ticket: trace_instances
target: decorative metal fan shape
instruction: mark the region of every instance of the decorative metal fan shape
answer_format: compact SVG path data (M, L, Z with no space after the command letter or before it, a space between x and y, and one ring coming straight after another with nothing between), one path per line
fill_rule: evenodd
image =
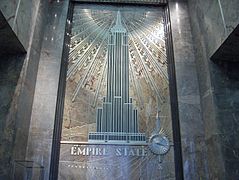
M96 6L97 9L78 8L74 14L70 45L70 51L68 61L67 80L75 81L76 85L72 97L73 102L79 95L82 88L87 88L93 92L94 94L92 105L96 106L100 92L106 79L107 57L107 45L109 32L111 28L115 23L117 11L121 11L122 17L122 23L128 32L129 54L130 81L133 88L137 95L137 101L141 104L143 104L139 79L144 79L152 91L157 97L159 101L164 101L164 98L162 94L163 89L156 83L158 76L162 82L168 84L167 63L164 35L164 28L162 11L156 11L149 8L142 8L138 7L136 12L133 8L120 8L112 7L111 9L107 10L100 6Z

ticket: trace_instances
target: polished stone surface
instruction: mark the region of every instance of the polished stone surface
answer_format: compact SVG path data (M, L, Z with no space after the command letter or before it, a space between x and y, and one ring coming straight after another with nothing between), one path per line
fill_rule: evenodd
M59 166L60 166L58 180L72 179L76 180L80 179L109 180L137 180L142 179L149 180L153 179L158 180L175 180L174 162L170 160L170 158L168 155L161 157L163 163L159 163L159 156L157 156L150 151L147 145L143 146L113 145L100 145L90 144L86 145L72 144L63 143L61 146L61 158ZM96 154L87 155L87 149L100 149L101 154L96 155ZM74 149L74 145L81 149L83 153L79 154L75 153L75 155L71 154L72 146ZM169 150L169 154L173 155L173 149ZM101 153L105 150L105 154ZM138 150L139 153L134 153Z
M8 138L10 137L11 138L14 133L14 122L10 120L9 121L8 115L11 108L11 103L13 99L16 88L23 63L24 59L24 55L8 55L4 56L0 56L0 111L0 163L0 179L7 179L6 176L8 173L9 168L10 170L11 163L9 158L12 154L12 140Z
M45 25L45 31L42 36L44 39L42 43L42 48L40 54L40 58L36 82L36 87L32 109L30 127L29 132L29 136L27 144L27 151L26 160L32 160L44 166L45 179L49 179L49 168L50 164L52 143L55 114L56 103L60 69L64 38L68 6L69 1L55 1L49 4L49 10L46 16L47 21Z
M174 44L176 73L178 92L180 121L181 125L184 171L185 179L237 179L239 162L238 127L239 122L238 99L238 92L239 84L237 79L229 77L221 67L210 62L210 57L221 44L238 23L238 14L236 10L238 6L238 0L221 1L225 22L223 22L221 11L217 0L207 1L189 0L189 13L188 15L186 2L171 1L170 5ZM19 38L28 49L14 97L11 105L9 105L16 85L16 76L10 86L12 91L0 89L9 95L2 97L5 103L2 115L7 116L6 107L11 109L8 116L10 128L6 128L7 132L6 141L2 141L0 157L3 152L8 152L4 161L9 166L4 169L1 165L0 178L6 179L10 169L9 161L12 151L12 146L15 142L14 159L25 159L27 145L27 155L26 159L33 160L45 167L45 177L48 179L52 137L61 59L68 1L54 2L50 5L50 13L45 9L48 5L48 1L34 1L35 5L30 4L21 6L20 4L18 13L15 12L19 1L3 1L0 6L5 7L4 15ZM21 17L31 17L33 17L30 24L19 19ZM23 11L32 8L35 15L31 16L29 11ZM14 21L19 22L17 28L13 28ZM44 39L42 51L41 48L42 36ZM1 120L1 129L6 125ZM16 137L12 130L16 126ZM20 12L26 15L16 16ZM36 92L35 90L36 74L37 78ZM31 29L25 31L23 26ZM28 135L29 124L31 120L30 130ZM46 30L43 37L44 27ZM38 69L39 57L40 64ZM191 28L189 22L191 19Z
M208 55L210 56L219 48L222 43L235 28L238 24L239 20L239 14L238 9L239 5L239 1L235 0L230 0L230 2L219 0L213 0L209 2L205 0L199 1L201 0L189 0L190 10L190 11L195 18L192 19L192 26L199 29L200 30L197 34L207 42L205 45L206 46ZM196 22L193 21L198 21L198 25ZM219 3L219 1L221 3L221 7Z
M170 2L169 4L172 32L174 52L175 65L176 77L178 96L179 116L181 131L182 150L183 156L184 177L186 180L197 179L208 179L207 172L207 161L205 145L204 130L204 124L202 120L199 87L196 64L195 60L192 36L191 31L190 21L190 17L188 11L188 7L186 2Z
M213 61L214 62L219 65L223 72L230 78L235 80L239 80L238 74L239 62L239 25L237 25L237 26L223 43L213 55L211 58Z
M0 10L1 10L5 18L16 35L25 49L27 50L30 44L30 37L32 25L36 22L36 18L39 6L40 0L38 1L24 0L1 0L0 6Z
M16 36L14 32L12 30L7 21L0 10L0 55L7 54L12 54L25 53L25 50L23 46Z
M6 160L1 161L0 168L1 168L0 175L0 179L8 179L10 174L11 166L15 160L24 160L26 155L26 149L28 136L28 132L32 108L32 104L35 88L36 76L38 69L38 65L41 48L41 44L43 37L42 33L44 29L46 9L48 2L44 0L40 1L34 1L37 6L30 6L32 7L31 11L35 13L30 17L25 19L24 21L31 19L31 23L28 28L25 35L27 36L29 47L26 54L21 61L23 64L20 70L20 75L15 89L9 109L6 119L6 124L4 128L4 136L5 141L2 141L0 148L0 152L8 152L6 153L1 153L0 158ZM5 8L5 14L7 11L14 14L14 8ZM1 9L5 3L9 2L8 5L11 6L11 3L8 1L1 1ZM12 62L15 62L18 58L18 56L8 59ZM11 24L13 18L8 18L8 22Z
M239 160L237 155L238 149L237 139L239 132L236 127L238 123L238 109L238 91L239 87L238 76L238 70L235 65L227 66L213 63L210 58L221 45L237 25L239 18L239 13L238 9L239 5L239 0L226 1L214 0L210 2L206 0L189 0L189 8L191 20L192 31L194 42L195 52L200 88L200 95L202 111L202 115L205 127L205 133L207 153L209 172L209 179L238 179L238 168ZM229 69L234 67L234 74L227 73L233 69Z
M237 26L224 42L214 54L212 57L212 60L217 63L219 63L223 61L226 62L238 62L239 60L239 48L238 50L239 44L239 25L237 25Z
M221 3L222 11L222 13L224 18L226 29L226 37L238 26L239 20L239 10L238 12L239 5L239 1L237 0L230 0L229 2L224 0L220 0L219 2Z
M20 82L19 96L18 96L16 112L16 121L20 121L17 125L17 131L15 143L14 155L14 159L19 159L24 160L26 155L29 126L31 117L33 101L35 90L37 71L38 73L38 67L41 49L43 38L43 34L45 27L46 19L47 21L46 15L48 4L48 2L41 0L43 1L38 1L38 5L36 9L35 15L35 19L31 27L31 34L29 38L29 44L30 46L24 62L24 66L22 70L22 78ZM24 104L24 106L21 105Z

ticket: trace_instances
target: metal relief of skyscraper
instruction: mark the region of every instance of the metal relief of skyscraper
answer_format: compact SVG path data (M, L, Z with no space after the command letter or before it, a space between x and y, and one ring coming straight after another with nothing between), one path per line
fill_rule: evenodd
M90 132L88 140L90 142L98 142L121 143L145 143L146 141L145 134L138 131L138 110L134 108L132 103L132 99L129 95L129 62L128 39L128 35L126 30L123 26L121 20L121 15L119 11L118 11L115 25L111 28L108 39L108 48L107 61L108 66L107 71L107 92L106 97L103 98L103 108L97 108L96 126L97 132Z

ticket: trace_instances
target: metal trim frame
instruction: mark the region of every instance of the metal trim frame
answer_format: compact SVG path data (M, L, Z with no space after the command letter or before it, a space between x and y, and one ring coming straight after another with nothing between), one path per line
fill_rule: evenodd
M170 12L168 4L165 8L165 27L166 45L166 49L168 61L168 67L169 81L170 97L171 107L172 125L173 133L174 151L175 171L175 175L177 180L183 180L184 178L183 171L182 150L181 143L180 122L179 118L178 99L177 91L176 76L175 67L174 54L171 25L170 14Z
M67 19L65 27L64 44L62 55L60 71L59 82L58 86L57 99L55 117L53 134L52 147L51 155L50 170L49 178L50 180L54 180L58 179L59 158L60 154L60 142L61 138L62 124L64 108L64 100L66 85L66 77L68 62L69 47L68 45L70 41L70 37L66 34L70 33L71 29L71 22L73 14L73 4L70 0L67 15Z
M165 26L166 46L168 61L169 86L170 90L170 100L171 106L172 124L173 132L174 150L175 172L175 176L177 180L184 180L183 171L182 151L181 146L180 123L179 119L178 102L177 91L176 78L174 57L173 42L172 37L171 24L168 4L166 0L153 0L149 2L142 0L120 0L116 2L111 0L71 0L69 5L68 14L68 21L72 19L73 13L74 3L93 3L100 4L98 3L121 4L127 4L129 5L135 3L135 5L154 5L162 7L163 5L165 12L164 14ZM69 49L68 45L70 41L70 37L65 34L64 43L64 47L63 54L61 62L61 67L59 81L57 100L55 118L53 136L52 149L50 167L50 174L49 179L54 180L58 178L58 172L60 151L61 137L62 125L63 121L64 101L65 92L66 86L66 77L68 61L68 57ZM71 24L66 21L66 33L70 33L71 29Z

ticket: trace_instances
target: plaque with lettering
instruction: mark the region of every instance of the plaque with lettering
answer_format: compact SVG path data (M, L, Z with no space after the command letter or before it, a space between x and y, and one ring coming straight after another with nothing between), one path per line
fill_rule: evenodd
M74 7L68 63L63 121L58 179L91 179L95 180L130 179L175 179L173 149L169 90L168 69L165 43L164 24L164 12L161 7L143 6L76 4Z

